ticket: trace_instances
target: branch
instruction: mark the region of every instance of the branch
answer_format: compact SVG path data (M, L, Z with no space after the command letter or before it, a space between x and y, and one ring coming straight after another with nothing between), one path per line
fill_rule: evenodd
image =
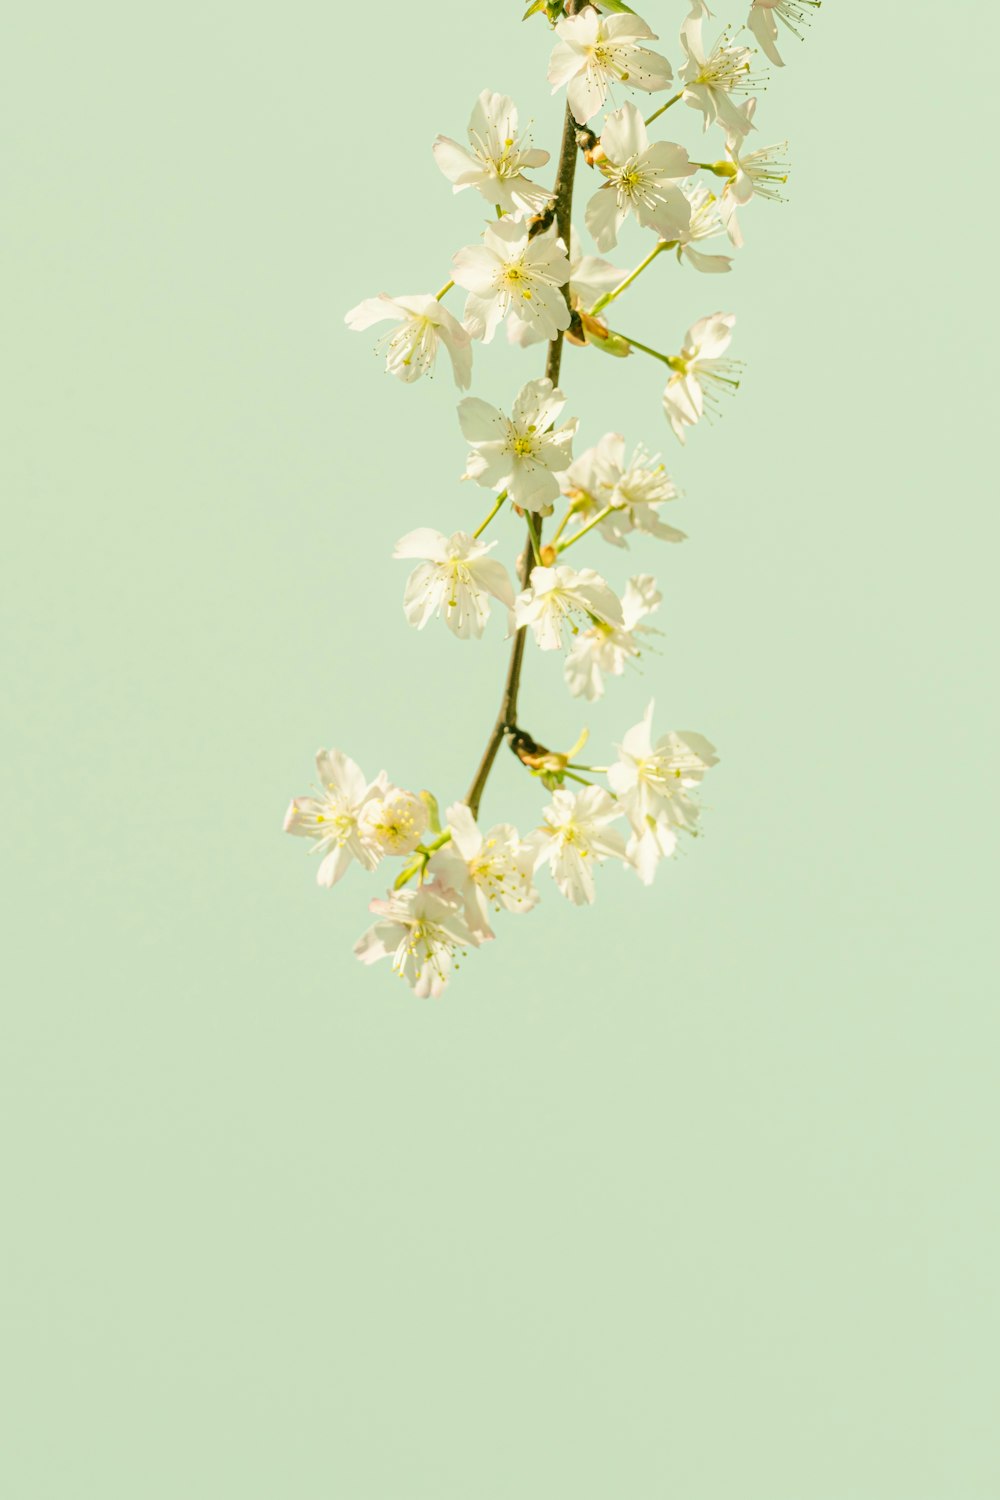
M518 700L526 637L526 627L520 627L514 638L500 708L477 770L465 800L474 817L478 817L480 802L503 738L516 724ZM570 243L573 188L579 144L577 123L567 105L554 198L556 228L568 252ZM519 573L522 588L526 588L534 563L534 542L541 542L541 521L539 517L537 535L529 522ZM560 331L547 347L545 376L558 386L564 336ZM568 280L563 290L567 308L571 310L570 286ZM572 13L578 8L576 0L570 0L566 7L567 13Z

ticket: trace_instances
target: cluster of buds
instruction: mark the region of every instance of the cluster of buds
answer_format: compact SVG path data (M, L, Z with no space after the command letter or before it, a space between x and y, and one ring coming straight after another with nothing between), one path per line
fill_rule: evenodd
M541 17L556 33L547 69L552 92L567 94L563 140L552 187L534 177L550 160L522 129L513 99L485 88L475 102L464 143L442 134L432 144L434 159L456 195L472 189L492 210L479 238L454 253L450 278L438 292L368 297L346 315L351 329L391 324L381 342L388 372L408 384L430 374L443 347L460 392L473 385L473 352L504 328L512 344L545 346L545 367L501 409L471 394L458 401L457 425L468 447L463 479L492 493L489 510L476 526L447 532L422 526L399 539L393 556L415 562L402 595L405 618L419 630L438 618L459 639L481 638L495 612L506 621L510 652L499 713L470 788L442 813L432 793L403 790L381 772L372 781L339 749L318 752L316 790L290 803L284 830L313 841L320 885L334 886L354 862L370 873L395 860L389 892L370 903L376 920L354 948L364 964L385 958L419 995L439 995L462 954L492 939L497 914L531 912L541 899L537 881L547 867L560 894L578 905L595 901L595 868L616 861L650 885L659 866L699 824L698 787L718 757L709 740L694 731L652 732L652 702L602 766L582 761L587 733L566 753L550 750L518 722L518 693L527 645L562 654L569 693L593 701L648 651L662 594L650 573L633 573L619 593L599 570L563 555L587 539L625 552L633 543L684 541L662 512L682 495L660 455L609 431L577 453L578 420L567 416L560 375L564 343L619 359L640 355L660 363L662 412L679 442L740 385L740 366L728 354L736 318L721 310L700 317L667 349L618 328L617 304L637 279L665 257L702 275L728 274L733 258L703 247L714 238L744 245L737 214L754 198L776 199L787 176L784 145L749 150L760 83L755 50L726 28L710 47L702 34L710 13L703 0L694 0L679 33L683 59L677 79L650 26L619 0L534 0L523 18ZM497 754L505 743L549 797L532 829L479 825L479 806ZM778 22L797 37L818 0L752 0L746 29L777 67ZM696 160L684 144L652 136L651 127L680 103L723 136L712 161ZM511 573L494 554L504 513L527 530ZM647 236L646 251L631 269L605 260L624 232ZM595 181L578 230L571 217L578 163ZM643 116L635 96L671 95ZM460 311L445 306L456 287L466 292ZM547 536L544 527L559 505L563 512Z

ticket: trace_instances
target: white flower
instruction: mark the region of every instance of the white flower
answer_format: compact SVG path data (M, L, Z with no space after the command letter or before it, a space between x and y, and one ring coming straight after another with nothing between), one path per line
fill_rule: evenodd
M529 587L515 599L515 623L518 628L530 626L540 650L559 650L563 644L563 627L568 624L572 634L577 634L581 626L576 622L622 626L623 622L621 603L602 577L590 569L576 571L566 565L552 567L535 567L530 576Z
M738 248L744 243L737 216L737 208L746 204L755 196L773 201L784 201L780 188L787 181L789 173L788 164L783 158L788 146L787 142L758 149L741 155L742 138L738 134L728 133L726 144L727 165L730 173L724 184L720 206L726 229L733 244ZM753 121L757 100L753 99L747 102L745 113L748 120ZM716 170L722 171L724 164L719 163Z
M551 805L544 810L544 824L529 838L536 852L536 868L547 862L558 887L564 896L576 905L592 904L595 898L593 866L609 858L627 859L625 842L619 831L609 826L620 816L621 811L606 791L596 786L586 786L577 795L565 789L555 790Z
M627 275L626 271L597 256L583 255L577 231L571 228L570 239L570 267L569 286L571 307L587 310L606 293L615 289ZM507 323L509 341L525 347L543 341L543 335L512 312ZM554 228L537 237L554 240L557 234Z
M465 326L471 335L490 343L499 324L512 312L550 341L569 326L570 315L562 289L570 276L570 264L559 241L540 236L530 240L527 225L508 216L485 229L482 244L464 247L453 258L453 279L468 292L465 310Z
M699 183L684 183L682 189L691 205L691 219L688 228L676 237L676 253L679 261L687 260L697 271L711 274L726 273L731 270L732 262L730 257L722 255L708 255L694 248L696 244L725 232L727 227L723 220L718 199L707 187Z
M601 137L602 157L598 163L607 181L590 200L586 212L586 224L600 250L610 250L617 242L618 230L631 212L641 226L655 230L664 240L676 239L689 223L692 209L676 181L696 171L683 147L663 140L650 144L644 120L634 105L628 103L607 117Z
M529 381L516 396L511 417L477 397L465 397L457 407L462 430L472 448L463 478L474 479L479 485L499 491L506 489L511 499L524 509L548 513L560 487L555 475L571 463L571 444L578 424L574 418L557 429L552 428L567 399L547 378Z
M672 371L663 395L664 410L679 441L685 442L685 427L694 425L705 413L706 406L715 407L719 393L733 394L739 385L737 362L723 357L730 343L735 319L733 314L716 313L698 321L687 332L681 354L670 357L668 362Z
M757 81L751 72L752 49L744 47L732 47L729 31L724 31L710 54L706 55L702 40L702 18L692 13L681 26L681 38L688 60L680 76L684 84L683 101L703 113L705 130L710 124L718 122L725 130L745 135L752 127L752 122L733 102L733 95L747 93L757 86Z
M622 601L623 623L621 627L603 623L595 624L577 636L566 660L564 674L570 692L575 696L583 696L592 701L602 696L604 691L604 675L622 675L628 661L637 659L641 654L640 637L660 633L640 621L657 609L663 598L650 575L638 575L629 579Z
M453 183L455 194L472 185L487 201L516 216L541 212L552 197L551 192L527 180L522 169L541 166L550 159L547 151L532 148L527 134L519 138L517 109L510 98L486 89L479 95L467 128L471 152L446 136L438 136L433 145L435 159L441 171Z
M670 542L685 541L685 533L663 522L659 515L659 506L678 497L680 493L658 455L649 455L641 444L637 447L628 465L624 462L624 436L609 432L592 448L580 455L562 476L562 489L572 503L574 511L583 521L591 520L598 511L612 504L614 512L602 520L599 527L606 540L617 546L627 546L626 535L634 529Z
M753 0L748 17L747 25L772 63L779 67L784 65L776 44L778 34L777 17L781 20L792 34L802 40L801 27L811 22L807 7L818 8L822 0Z
M479 945L483 938L469 929L454 893L435 882L388 895L386 900L373 899L369 908L379 919L355 945L354 954L363 963L370 964L391 956L393 971L405 979L418 997L439 996L445 987L455 962L456 951Z
M650 93L666 88L672 77L672 69L665 58L638 43L658 39L647 24L634 14L600 15L589 5L579 14L564 18L556 24L558 40L551 55L547 76L553 93L566 84L568 103L577 121L584 124L604 107L610 85L619 82Z
M416 849L428 827L429 817L426 805L418 795L412 792L390 787L382 798L370 800L361 808L358 818L359 831L366 845L384 855L401 856L411 853Z
M694 833L700 809L689 793L702 782L706 771L718 763L718 757L709 740L691 731L669 732L653 744L652 733L653 702L649 703L642 721L629 730L618 749L619 760L609 768L608 779L633 830L628 852L645 883L649 884L659 859L673 851L677 828Z
M452 836L450 842L434 853L428 867L430 873L437 876L462 899L469 928L485 939L493 936L489 923L490 910L498 911L503 908L516 913L528 912L537 902L538 894L533 885L534 851L521 840L516 828L507 824L497 825L484 834L466 803L456 803L446 811L447 822Z
M374 870L379 862L381 852L372 845L359 825L359 818L370 804L380 802L390 787L384 771L370 784L356 763L338 749L317 751L316 762L319 784L318 793L293 799L287 811L283 826L285 833L314 839L314 852L323 856L317 872L317 884L331 888L345 872L352 859L356 859L366 870Z
M470 334L434 296L427 294L392 298L383 293L377 297L365 299L345 315L345 323L353 330L363 330L380 321L393 320L398 326L379 341L387 350L386 369L404 382L410 383L433 370L439 343L443 343L450 357L456 386L467 390L471 383L472 359Z
M490 613L488 595L492 595L509 609L513 606L513 591L509 577L502 564L487 555L497 543L484 544L459 531L449 537L429 528L418 528L400 539L392 555L396 558L421 558L426 560L410 574L404 594L404 608L409 624L421 630L434 614L444 617L446 624L458 638L480 637Z

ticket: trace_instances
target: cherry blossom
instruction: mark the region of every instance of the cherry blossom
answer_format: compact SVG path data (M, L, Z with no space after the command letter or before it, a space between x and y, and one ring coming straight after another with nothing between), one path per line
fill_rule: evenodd
M442 618L458 638L481 637L490 612L489 595L510 609L513 605L513 590L506 568L488 555L497 542L480 543L463 532L456 532L450 538L431 528L418 528L400 539L393 553L395 559L425 559L410 575L404 594L404 608L409 624L421 630L435 614Z
M457 896L438 881L415 888L390 893L385 900L377 899L370 902L370 910L379 919L359 940L354 949L355 956L364 964L372 964L383 958L390 958L393 971L405 980L419 997L438 997L443 991L456 964L456 953L481 944L483 937L469 928Z
M712 123L718 123L727 131L746 134L753 122L733 103L733 96L747 93L757 86L757 81L751 70L752 50L746 47L732 46L730 34L725 30L711 51L706 53L702 40L702 17L692 13L681 26L681 40L688 60L680 76L684 84L683 102L702 112L706 131Z
M677 182L695 171L684 148L664 140L650 143L643 118L633 104L628 103L607 117L601 136L602 153L598 164L607 181L590 200L586 212L586 224L600 251L610 250L617 242L618 231L631 213L642 227L653 229L664 239L676 239L690 225L691 207Z
M688 263L699 272L710 274L728 273L732 267L731 257L718 254L707 254L694 247L703 241L714 238L726 232L728 226L716 196L701 183L683 183L681 187L690 204L691 218L687 229L675 237L677 259Z
M366 846L384 855L403 856L412 853L420 843L429 825L428 809L422 798L412 792L390 787L381 799L370 799L362 806L358 815L358 829Z
M389 784L384 770L370 783L355 762L338 749L317 751L316 763L319 786L316 794L294 798L288 807L283 826L285 833L313 839L315 852L323 856L317 872L317 883L328 888L338 883L353 859L370 871L376 869L382 853L370 840L360 821L369 806L380 803L389 791Z
M345 323L353 330L363 330L381 321L392 320L398 326L378 342L386 348L386 370L407 384L434 370L439 343L443 343L451 361L455 382L460 389L468 389L471 383L472 359L470 334L434 296L426 294L393 298L383 293L363 301L345 315Z
M696 322L687 332L681 352L668 360L672 373L663 394L664 411L679 440L685 443L685 428L696 424L709 408L716 407L719 393L733 394L739 385L738 363L724 357L731 341L735 315L716 313Z
M559 241L540 237L530 240L528 226L507 216L486 228L482 243L459 250L453 258L454 281L468 292L465 309L465 326L469 333L489 344L501 322L512 312L549 341L570 325L570 314L561 289L570 278L570 263Z
M535 851L536 869L546 862L561 893L575 905L593 904L596 893L593 875L594 866L608 859L627 860L626 845L622 834L611 826L621 815L621 810L605 790L596 786L586 786L576 794L564 788L555 791L550 805L543 811L543 825L529 837Z
M626 272L601 257L583 254L578 234L574 228L570 236L570 267L569 286L571 305L575 310L587 310L604 295L614 290L624 278ZM523 322L513 310L507 320L508 337L511 342L525 347L544 341L544 335L534 326ZM544 238L555 239L554 228L545 232Z
M585 522L610 506L613 510L598 523L604 538L616 546L627 546L626 535L634 529L672 543L685 540L685 533L663 522L659 514L660 506L679 497L680 493L658 455L650 455L640 444L626 466L625 441L622 434L608 433L596 445L579 456L562 475L562 488L580 519Z
M532 148L528 135L518 136L518 111L509 97L484 89L476 102L468 126L469 150L442 134L434 141L433 152L439 168L452 183L455 194L473 186L489 203L497 205L506 213L517 216L542 212L551 197L550 191L528 180L522 171L544 165L549 159L548 151Z
M643 651L642 636L660 633L641 622L659 607L662 599L654 578L648 575L638 575L629 579L622 600L623 623L620 627L601 621L577 635L565 661L564 676L570 691L575 696L582 696L593 702L604 694L604 676L622 676L629 661L637 661Z
M655 33L635 14L600 15L589 5L577 15L565 17L556 24L558 40L552 52L548 72L553 94L566 85L568 103L577 121L585 124L605 106L610 87L617 83L647 92L666 89L672 77L671 65L661 55L641 45L644 41L657 39Z
M602 577L591 569L575 570L565 564L553 567L535 567L530 575L529 587L516 597L514 609L516 627L530 626L540 650L560 650L563 645L563 633L566 626L574 636L582 625L601 624L620 626L624 624L621 603Z
M428 870L461 897L468 927L485 939L494 936L489 925L490 912L504 910L524 914L537 904L538 894L533 884L534 850L521 840L516 828L508 824L500 824L483 833L466 804L457 803L448 808L446 816L451 838L430 860Z
M634 832L629 851L644 881L649 883L658 860L673 850L676 830L695 831L701 808L689 793L700 785L707 770L719 763L715 747L703 736L692 731L669 732L654 742L651 735L654 704L651 700L642 720L628 731L618 749L618 759L608 770L608 780Z
M761 46L765 54L773 64L780 67L785 66L777 48L778 27L777 19L781 20L789 32L801 40L802 32L800 28L810 23L809 9L818 9L822 0L753 0L748 17L747 25Z
M512 500L524 509L547 512L560 490L556 475L570 464L572 440L578 426L575 418L555 429L554 423L565 405L565 395L547 379L528 382L517 395L510 416L477 397L466 397L457 407L462 430L471 447L464 476L498 492L506 490Z

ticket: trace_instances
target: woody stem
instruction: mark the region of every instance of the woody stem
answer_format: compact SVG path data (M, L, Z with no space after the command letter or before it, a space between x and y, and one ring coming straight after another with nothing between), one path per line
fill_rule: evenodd
M465 801L476 818L482 796L504 736L516 723L518 701L526 640L526 627L522 626L514 635L499 711ZM578 149L577 126L571 111L566 109L559 163L554 192L556 232L568 248L570 242L572 199ZM541 546L541 520L529 518L519 575L522 588L527 588L537 548ZM547 347L545 377L558 386L563 345L563 334L560 330ZM569 282L562 288L567 308L571 310ZM578 7L577 0L569 0L566 13L573 13Z

